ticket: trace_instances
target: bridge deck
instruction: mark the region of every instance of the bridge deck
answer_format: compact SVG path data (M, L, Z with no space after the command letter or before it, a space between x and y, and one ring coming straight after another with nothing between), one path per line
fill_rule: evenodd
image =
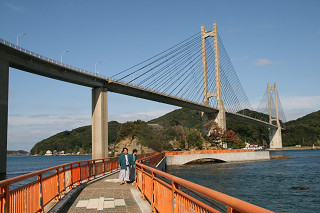
M130 213L151 212L151 208L148 202L144 200L142 200L140 191L138 191L134 185L130 184L119 185L118 179L119 173L117 173L86 186L74 202L68 211L69 213L98 212L116 212L123 213L127 212Z

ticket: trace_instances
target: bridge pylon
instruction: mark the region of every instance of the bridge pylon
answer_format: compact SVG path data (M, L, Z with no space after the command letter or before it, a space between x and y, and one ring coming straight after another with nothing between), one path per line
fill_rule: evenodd
M204 127L204 125L214 119L220 128L226 129L226 114L221 93L221 89L220 66L219 54L218 41L218 35L217 24L214 22L212 31L205 31L205 26L201 24L201 32L202 50L202 54L203 76L203 87L204 91L203 104L207 106L209 105L209 98L216 97L219 111L216 113L208 113L202 112L202 127L204 132L209 130ZM207 61L206 50L206 38L213 37L214 39L214 46L215 68L216 91L212 93L209 92L208 83Z
M277 129L275 129L269 128L269 136L270 148L282 148L282 140L281 125L279 117L278 100L278 98L276 84L275 82L273 87L271 87L268 82L267 86L268 94L268 99L269 117L269 123L272 123L274 120L277 124ZM270 91L273 90L274 90L275 98L276 116L275 118L272 117L271 102L271 95Z

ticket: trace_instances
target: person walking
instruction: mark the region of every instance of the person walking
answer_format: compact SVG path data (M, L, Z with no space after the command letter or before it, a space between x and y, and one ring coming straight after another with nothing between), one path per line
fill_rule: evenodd
M139 159L137 155L137 149L134 149L132 154L130 156L132 160L133 164L131 169L130 170L130 177L129 175L130 182L134 182L135 180L135 161Z
M119 176L120 181L121 181L120 185L121 185L130 181L129 177L130 171L130 166L131 168L133 164L132 159L129 155L128 153L128 149L127 148L123 148L122 153L119 157L118 160L118 164L119 164L121 168Z

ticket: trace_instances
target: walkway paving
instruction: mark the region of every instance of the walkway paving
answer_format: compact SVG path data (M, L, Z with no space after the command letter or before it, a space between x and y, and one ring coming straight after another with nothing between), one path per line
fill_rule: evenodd
M85 187L70 208L68 213L98 213L107 212L124 213L128 212L132 213L151 212L150 206L148 202L142 199L140 191L136 189L135 185L130 184L120 185L118 178L120 173L117 173L105 178L104 178Z

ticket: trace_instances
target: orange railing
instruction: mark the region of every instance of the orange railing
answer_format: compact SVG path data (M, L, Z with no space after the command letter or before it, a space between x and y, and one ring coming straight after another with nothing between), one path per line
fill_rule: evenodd
M154 212L217 212L221 211L230 212L272 212L265 209L218 192L158 170L153 167L162 160L167 154L182 154L180 153L165 152L167 153L152 153L139 155L140 160L136 164L136 186L140 189L143 196L150 201ZM74 162L61 165L9 179L0 182L0 213L23 212L41 212L48 203L54 199L60 199L67 191L75 186L86 182L101 174L110 173L118 169L117 161L117 157L112 158L100 159ZM23 185L14 188L14 184L18 184ZM21 184L25 181L29 181L25 185Z
M117 161L118 157L111 158L80 161L64 164L39 171L27 174L9 179L0 181L0 213L9 213L41 212L48 203L54 199L59 199L66 193L67 189L70 189L78 185L93 179L98 175L112 172L118 169ZM138 156L141 158L145 158L155 153L150 153L148 154L142 154ZM16 185L23 185L16 188L13 187ZM22 183L28 181L28 183L24 184Z
M153 166L161 160L168 153L161 153L141 160L136 163L136 185L140 190L144 198L148 199L152 206L152 211L161 213L172 212L219 212L236 213L240 212L271 213L271 211L265 209L246 202L202 186L166 173L146 165L144 164L149 161ZM193 192L194 196L191 195L190 191Z

